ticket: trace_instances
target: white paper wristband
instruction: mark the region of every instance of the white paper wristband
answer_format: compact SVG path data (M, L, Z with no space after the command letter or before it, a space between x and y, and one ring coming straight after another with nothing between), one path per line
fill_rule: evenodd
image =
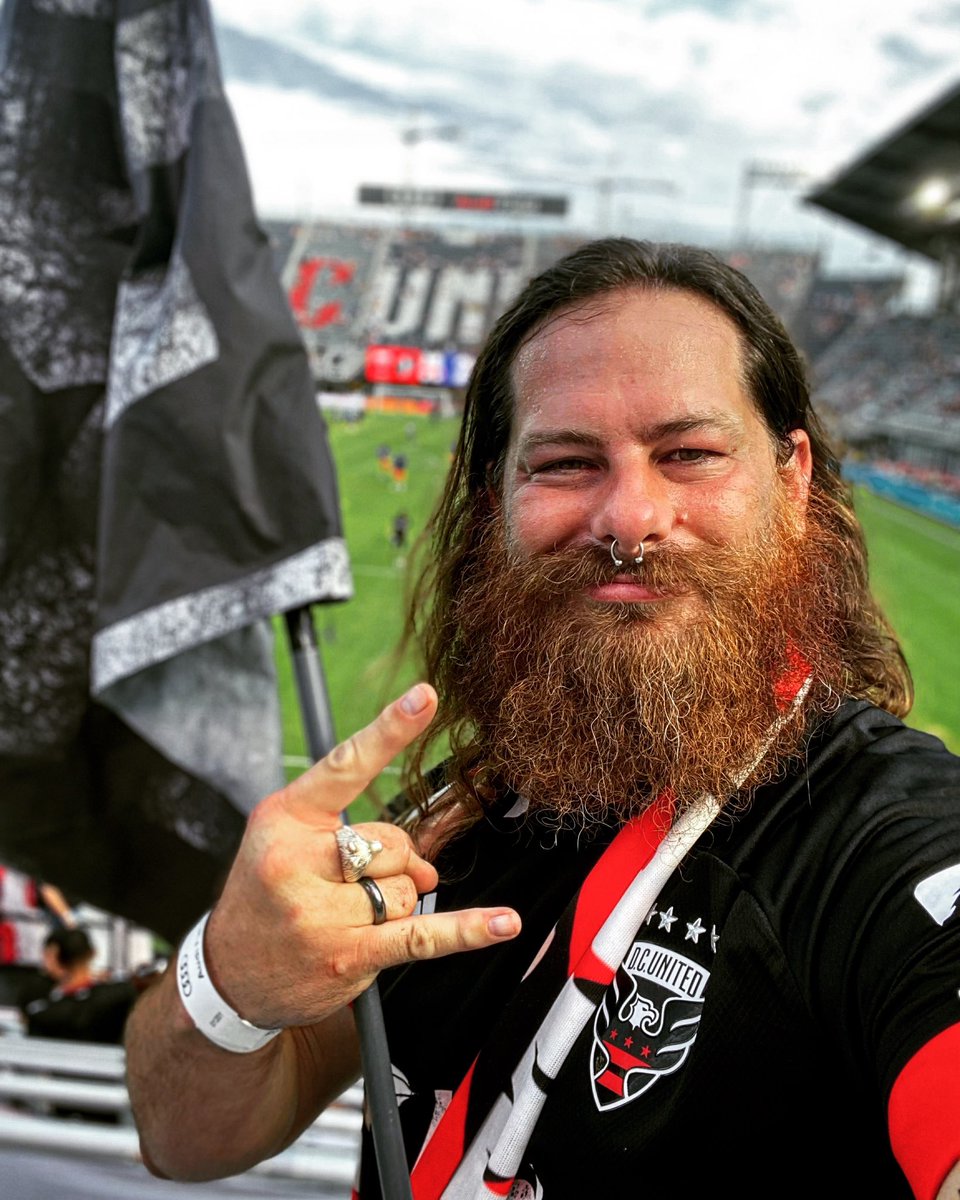
M279 1034L281 1029L264 1029L245 1020L219 995L210 977L205 962L203 946L204 933L210 913L207 912L185 938L180 949L177 966L177 981L180 997L185 1009L199 1031L221 1048L236 1053L248 1053L258 1050Z

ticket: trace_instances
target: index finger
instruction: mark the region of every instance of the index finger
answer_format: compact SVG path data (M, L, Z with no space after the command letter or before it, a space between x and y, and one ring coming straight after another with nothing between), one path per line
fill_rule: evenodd
M425 730L435 715L438 703L436 692L429 684L421 682L414 685L401 696L386 706L372 722L336 746L324 757L286 787L280 795L287 810L303 820L313 813L340 813L380 774L387 765Z

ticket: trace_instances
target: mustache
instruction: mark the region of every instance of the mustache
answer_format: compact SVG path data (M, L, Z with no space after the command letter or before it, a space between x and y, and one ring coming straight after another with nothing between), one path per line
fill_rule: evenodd
M510 550L506 556L507 569L523 580L532 592L547 592L564 598L592 586L630 578L649 587L669 593L696 591L709 595L727 591L745 566L745 552L725 546L701 545L691 551L669 543L646 549L642 564L634 564L631 558L625 558L621 566L614 565L608 544L595 543L564 547L526 558Z

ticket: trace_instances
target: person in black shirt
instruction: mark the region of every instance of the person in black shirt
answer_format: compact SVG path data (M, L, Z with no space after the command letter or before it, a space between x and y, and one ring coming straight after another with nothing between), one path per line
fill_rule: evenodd
M471 376L456 456L431 527L433 555L413 593L408 632L421 646L426 677L313 769L256 807L218 903L185 939L174 965L133 1011L126 1040L129 1090L146 1163L157 1173L190 1180L239 1172L290 1143L361 1070L351 1002L378 975L414 1197L641 1195L658 1200L730 1189L742 1200L826 1195L955 1200L960 1188L960 761L936 739L906 728L913 683L896 638L870 591L864 540L835 452L811 405L802 360L779 321L744 275L698 248L607 238L582 246L531 281L495 325ZM339 815L389 762L413 743L405 815L342 829ZM357 1188L363 1200L380 1193L368 1135Z
M55 929L46 938L44 944L44 969L53 981L53 987L46 996L31 1000L23 1007L27 1033L31 1036L121 1045L126 1020L138 992L130 979L111 980L98 975L93 970L95 949L86 930L77 927Z

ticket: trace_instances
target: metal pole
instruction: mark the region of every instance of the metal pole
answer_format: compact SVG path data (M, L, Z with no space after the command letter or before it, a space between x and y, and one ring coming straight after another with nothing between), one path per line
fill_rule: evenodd
M409 1172L405 1153L378 986L375 980L354 1002L353 1011L360 1038L362 1072L369 1102L372 1132L383 1200L413 1200ZM335 736L329 702L310 607L289 611L285 616L292 652L305 733L311 758L316 762L334 747Z
M287 612L285 616L297 686L304 731L310 755L315 763L333 749L336 740L326 683L319 654L310 607L305 607Z
M734 249L746 249L749 244L749 217L753 183L753 174L750 167L746 165L741 174L733 237Z

